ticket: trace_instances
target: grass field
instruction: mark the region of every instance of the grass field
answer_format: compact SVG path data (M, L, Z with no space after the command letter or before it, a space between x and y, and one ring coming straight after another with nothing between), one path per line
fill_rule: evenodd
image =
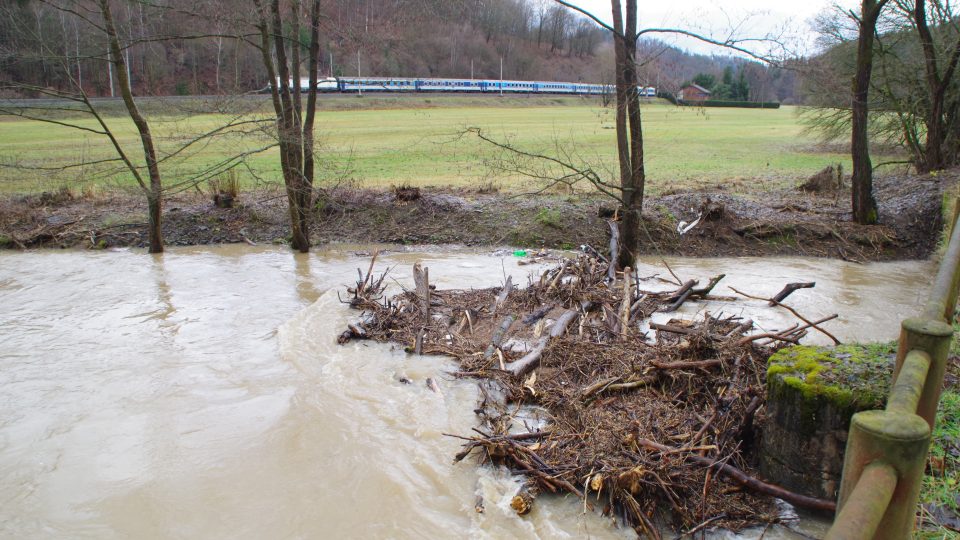
M616 168L612 109L571 99L524 101L514 98L494 107L495 101L438 97L391 105L369 98L367 102L341 96L322 104L318 119L322 159L329 166L324 175L330 178L347 175L363 186L386 186L404 183L420 186L468 186L493 182L507 189L531 187L528 181L493 175L485 162L494 155L493 148L472 136L458 136L465 126L479 127L489 134L526 150L550 153L558 144L598 167ZM776 110L714 108L708 109L679 108L663 103L651 103L643 106L644 132L649 189L654 192L722 183L748 183L753 187L773 187L805 178L830 163L841 162L849 172L849 156L824 150L813 137L804 134L793 107ZM134 182L128 173L116 172L116 164L92 164L115 155L104 136L35 121L0 116L0 192L35 192L67 185L130 186ZM234 133L197 144L165 162L162 171L168 185L195 177L226 158L270 145L266 133ZM162 153L169 153L186 141L227 122L225 114L193 114L184 112L151 115ZM279 179L279 157L275 148L247 156L239 174L244 183ZM140 155L137 136L130 121L118 114L107 119L132 157ZM96 127L90 119L69 119L85 127ZM57 167L80 163L89 164L58 172Z

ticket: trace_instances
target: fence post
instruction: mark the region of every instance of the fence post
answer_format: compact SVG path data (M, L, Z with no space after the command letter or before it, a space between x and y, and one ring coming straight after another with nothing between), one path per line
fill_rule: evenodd
M838 509L842 510L867 466L876 462L888 464L896 470L897 484L874 538L879 539L901 540L910 537L913 529L916 509L931 433L926 421L918 415L881 411L865 411L853 415L846 452L838 504ZM861 538L864 531L831 531L831 538ZM876 512L884 511L877 507Z
M902 367L906 354L912 350L919 350L925 352L930 356L931 362L917 410L917 414L926 420L931 430L933 429L948 357L953 331L952 326L941 321L919 318L909 318L902 322L900 339L895 367L892 381L895 383Z

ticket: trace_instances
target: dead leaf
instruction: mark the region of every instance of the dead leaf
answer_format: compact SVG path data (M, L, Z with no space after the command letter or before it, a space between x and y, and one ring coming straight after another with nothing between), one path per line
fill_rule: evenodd
M591 478L590 482L590 486L591 490L598 492L602 489L603 485L603 475L597 474Z

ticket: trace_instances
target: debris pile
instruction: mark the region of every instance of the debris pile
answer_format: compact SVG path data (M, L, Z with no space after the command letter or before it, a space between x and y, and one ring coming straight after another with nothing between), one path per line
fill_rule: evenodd
M690 532L709 527L739 529L752 524L775 522L780 514L770 497L778 497L796 505L830 512L833 503L792 493L758 479L755 466L765 395L766 358L782 344L794 343L826 320L810 321L795 313L804 322L777 332L754 333L753 321L706 312L695 320L670 319L664 323L650 322L654 312L674 312L687 302L716 298L711 291L725 276L716 276L704 285L674 277L675 288L666 292L645 291L644 284L659 277L640 277L629 268L617 272L599 252L591 251L547 270L523 288L515 288L509 278L503 287L475 290L435 290L429 283L429 270L414 265L415 289L384 298L384 274L373 276L374 261L350 291L349 303L364 314L338 338L341 343L357 338L401 343L412 353L450 355L460 361L458 376L479 378L482 400L476 410L480 423L474 436L455 435L466 441L457 462L471 455L506 466L530 479L514 500L513 508L520 514L528 512L538 493L571 493L582 499L584 506L618 514L643 537L658 538L661 527ZM532 411L541 411L550 421L538 424Z

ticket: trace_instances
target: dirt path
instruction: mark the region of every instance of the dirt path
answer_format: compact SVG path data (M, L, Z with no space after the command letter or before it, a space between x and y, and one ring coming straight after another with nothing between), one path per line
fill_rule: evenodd
M809 194L795 190L752 192L734 194L719 190L680 193L645 199L641 254L700 256L799 255L864 260L895 260L927 257L936 246L942 225L941 210L944 188L955 184L959 171L933 176L887 176L876 180L876 197L880 204L881 226L865 227L850 223L848 191L830 195ZM579 194L526 196L450 189L424 190L414 201L400 201L393 191L339 188L328 192L320 201L311 234L314 243L346 242L413 244L446 244L574 249L583 243L603 247L608 240L603 209L612 206L607 199ZM137 193L114 193L86 196L64 192L27 196L6 196L0 200L0 248L57 247L97 248L146 245L145 203ZM169 246L240 242L284 243L288 228L285 198L279 189L242 193L237 208L221 209L199 194L180 194L167 200L164 217L164 236ZM699 214L701 220L684 235L678 233L678 225L695 222Z

